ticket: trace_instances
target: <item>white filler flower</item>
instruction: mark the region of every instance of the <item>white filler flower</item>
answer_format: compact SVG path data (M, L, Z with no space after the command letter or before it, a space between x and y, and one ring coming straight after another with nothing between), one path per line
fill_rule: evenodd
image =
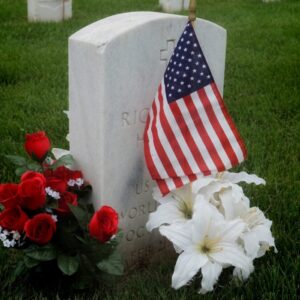
M184 223L192 219L194 211L194 207L195 203L203 199L202 195L197 195L192 192L191 184L185 186L172 192L163 198L156 188L153 195L154 199L160 203L156 211L150 214L149 219L146 225L147 230L150 231L162 225L178 223Z
M179 255L172 278L172 287L177 289L187 284L201 269L202 278L200 294L208 291L212 291L214 285L218 279L223 267L234 266L248 273L253 269L251 258L247 257L237 243L237 240L245 228L245 223L240 220L226 221L223 215L219 213L217 209L206 201L202 200L195 205L195 212L190 223L182 224L174 224L167 226L161 226L160 229L161 234L167 237L174 244L184 251Z

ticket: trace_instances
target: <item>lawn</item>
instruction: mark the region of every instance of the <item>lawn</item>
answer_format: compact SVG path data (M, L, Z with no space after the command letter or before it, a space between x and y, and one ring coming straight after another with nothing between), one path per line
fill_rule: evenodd
M34 289L25 281L12 286L8 284L8 275L14 267L14 258L0 251L0 263L1 299L102 299L297 299L297 289L299 294L299 277L300 271L299 248L300 224L299 220L300 156L300 0L294 0L263 4L261 0L198 0L198 16L213 21L227 29L228 35L224 98L230 112L246 142L249 154L248 160L238 168L266 179L267 185L263 187L246 187L246 192L254 205L258 205L273 222L273 232L278 250L278 255L271 251L264 257L255 261L255 271L243 286L233 281L226 285L221 281L215 292L202 297L195 293L196 281L191 287L175 291L170 288L173 265L167 262L158 266L154 265L137 270L120 279L111 289L98 290L79 293L71 292L66 296L63 289L39 291ZM47 131L55 147L68 148L65 138L68 131L68 122L62 111L68 108L68 86L67 41L69 36L81 28L99 19L121 12L143 10L159 11L158 0L73 0L73 20L57 24L29 24L27 21L25 0L0 0L0 154L14 154L24 155L23 144L25 133L42 129ZM13 166L1 155L0 160L0 182L17 181Z

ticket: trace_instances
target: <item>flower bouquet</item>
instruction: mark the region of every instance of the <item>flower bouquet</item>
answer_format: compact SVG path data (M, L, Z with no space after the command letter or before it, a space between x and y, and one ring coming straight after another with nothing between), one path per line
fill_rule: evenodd
M175 191L164 197L160 195L159 191L155 190L154 197L160 204L155 212L151 213L146 227L150 232L155 228L159 228L160 233L172 242L176 251L179 255L172 278L172 287L178 289L190 283L198 277L201 281L199 293L203 294L213 290L223 269L232 268L234 277L245 281L254 270L253 261L262 256L273 246L277 252L271 230L272 222L266 218L263 212L257 207L250 207L250 201L243 191L242 187L237 184L241 182L258 184L265 184L264 180L254 175L250 175L244 172L234 173L226 171L215 175L203 177Z
M25 149L34 162L30 161L23 157L15 156L6 156L17 166L16 174L20 176L20 183L0 183L0 202L1 206L0 221L0 242L4 248L15 251L20 254L14 277L15 279L22 274L38 274L42 276L52 270L56 276L51 279L73 277L77 288L83 288L92 284L102 282L109 275L122 275L123 268L120 256L116 249L120 235L118 228L118 215L112 207L104 206L95 212L92 204L88 202L87 197L91 190L91 186L85 181L81 171L70 169L74 162L70 154L64 155L57 159L51 152L51 144L49 139L43 132L26 135Z

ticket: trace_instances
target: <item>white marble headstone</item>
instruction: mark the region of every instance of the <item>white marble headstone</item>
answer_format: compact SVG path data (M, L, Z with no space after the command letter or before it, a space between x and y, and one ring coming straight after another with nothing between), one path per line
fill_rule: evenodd
M52 22L57 22L68 19L72 17L72 0L27 0L28 18L29 21Z
M152 197L153 184L144 161L143 148L143 133L148 111L160 82L173 49L187 22L187 17L151 12L137 12L117 15L96 22L80 30L69 38L69 99L70 121L70 150L93 187L93 201L97 209L104 204L111 205L119 212L120 226L125 234L120 248L128 265L132 266L140 261L144 263L150 258L166 251L166 241L156 233L148 233L145 228L149 213L155 210L156 204ZM208 21L196 19L196 31L216 82L222 93L223 89L226 40L226 31L221 27Z
M159 4L163 11L170 13L174 12L178 12L184 10L188 10L189 6L189 0L159 0Z

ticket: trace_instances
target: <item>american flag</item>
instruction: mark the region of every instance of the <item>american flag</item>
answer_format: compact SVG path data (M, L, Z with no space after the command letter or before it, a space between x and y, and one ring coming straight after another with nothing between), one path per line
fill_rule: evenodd
M144 148L146 163L152 178L156 181L161 192L164 195L198 178L226 170L242 162L246 156L246 149L232 120L227 111L197 38L193 26L188 22L183 33L180 38L166 69L149 113L144 134Z

